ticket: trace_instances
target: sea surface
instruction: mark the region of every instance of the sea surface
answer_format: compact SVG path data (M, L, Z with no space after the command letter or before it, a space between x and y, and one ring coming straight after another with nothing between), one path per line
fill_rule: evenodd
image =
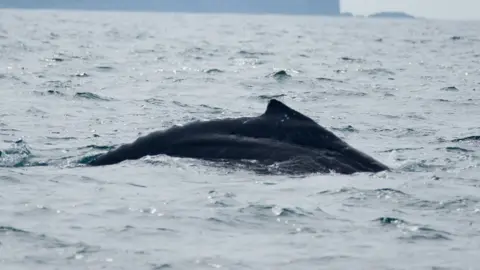
M0 270L47 269L402 269L414 270L480 269L480 22L470 22L250 15L232 15L0 10ZM257 173L246 167L224 166L199 160L154 156L103 167L86 167L82 161L153 131L198 120L260 115L270 98L276 98L312 118L354 146L391 167L392 171L379 173L286 175Z

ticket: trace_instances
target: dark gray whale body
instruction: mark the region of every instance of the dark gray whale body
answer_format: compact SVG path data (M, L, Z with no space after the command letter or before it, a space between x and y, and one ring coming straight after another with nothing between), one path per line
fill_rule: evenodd
M194 158L217 161L221 160L234 161L254 160L264 164L272 164L280 162L296 161L289 166L296 172L314 172L327 173L333 171L337 173L348 174L359 172L376 172L388 170L388 167L369 156L355 149L310 118L294 110L276 99L270 99L266 110L261 116L221 119L195 122L161 131L154 132L139 138L132 143L123 145L92 160L88 165L97 166L113 164L128 160L138 159L145 156L162 154L178 157Z

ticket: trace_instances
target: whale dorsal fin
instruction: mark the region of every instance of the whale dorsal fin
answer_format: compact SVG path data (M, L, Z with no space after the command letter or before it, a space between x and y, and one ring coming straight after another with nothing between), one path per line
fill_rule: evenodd
M265 112L264 113L265 116L285 116L292 119L300 120L305 121L314 122L312 119L291 108L280 101L279 101L275 99L271 99L268 104Z

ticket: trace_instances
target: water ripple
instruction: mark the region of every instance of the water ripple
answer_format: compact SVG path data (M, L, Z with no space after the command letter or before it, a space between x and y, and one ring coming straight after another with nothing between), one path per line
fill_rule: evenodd
M410 242L417 242L423 240L452 240L453 235L448 232L437 230L424 226L417 224L410 223L404 220L399 219L390 217L382 217L374 220L385 226L393 226L401 231L402 235L397 238L403 240Z

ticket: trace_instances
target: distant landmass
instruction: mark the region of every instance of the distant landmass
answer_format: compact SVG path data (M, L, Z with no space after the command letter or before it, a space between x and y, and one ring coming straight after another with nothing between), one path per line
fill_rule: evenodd
M339 14L341 15L339 16L348 17L354 17L355 15L350 12L344 12Z
M346 17L365 18L389 18L408 19L418 19L418 18L406 13L402 12L380 12L372 14L367 16L361 15L355 15L349 12L344 12L339 14L341 15L339 16Z
M215 13L259 13L282 14L313 15L328 15L335 16L340 15L340 0L0 0L0 8L39 9L67 9L90 10L140 11L163 12Z
M373 18L396 18L411 19L415 19L415 17L406 13L402 12L378 12L380 13L375 13L368 16L368 17Z

